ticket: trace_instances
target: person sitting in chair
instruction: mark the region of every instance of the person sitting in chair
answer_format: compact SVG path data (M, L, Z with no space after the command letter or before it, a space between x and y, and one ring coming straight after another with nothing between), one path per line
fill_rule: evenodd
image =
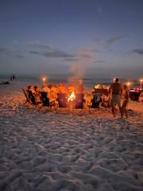
M110 107L110 96L108 95L103 94L101 97L102 102L102 106L105 107Z
M55 85L51 85L50 88L49 94L48 95L50 102L50 104L51 108L55 109L57 106L58 105L57 100L57 89Z
M38 86L34 86L33 89L33 93L35 97L35 100L37 104L41 102L40 99L40 88L39 90Z
M101 101L101 93L97 93L93 92L92 91L93 97L91 101L92 105L91 103L91 108L99 108L99 105Z
M42 91L40 97L41 101L44 107L45 106L50 106L50 103L47 92Z
M77 109L83 109L85 100L84 98L84 94L82 93L78 93L77 95L76 93L75 107Z
M36 103L35 97L33 93L33 89L31 85L30 85L26 87L28 88L26 90L28 98L29 99L31 103L35 105Z
M67 106L67 97L68 91L66 86L64 85L66 84L61 83L58 88L57 97L58 106L62 108L66 108Z

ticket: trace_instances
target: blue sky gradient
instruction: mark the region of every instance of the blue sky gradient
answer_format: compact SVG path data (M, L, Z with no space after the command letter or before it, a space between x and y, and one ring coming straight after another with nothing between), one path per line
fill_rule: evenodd
M40 74L44 73L51 74L66 74L71 72L83 75L89 74L97 76L113 76L117 75L123 77L134 78L143 76L143 21L143 0L23 0L0 0L0 73L3 74L13 73L22 74Z

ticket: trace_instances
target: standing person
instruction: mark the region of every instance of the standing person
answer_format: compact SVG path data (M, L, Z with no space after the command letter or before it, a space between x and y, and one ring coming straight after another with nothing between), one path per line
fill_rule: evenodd
M120 101L121 97L121 85L118 78L117 77L111 85L109 89L109 91L111 94L111 101L112 113L115 118L116 116L116 105L118 106L120 113L122 116L121 111L121 104L120 106L121 102L120 104L121 99Z
M126 84L124 84L122 88L121 97L121 117L123 118L125 114L125 117L128 118L127 107L129 101L129 97L128 88Z

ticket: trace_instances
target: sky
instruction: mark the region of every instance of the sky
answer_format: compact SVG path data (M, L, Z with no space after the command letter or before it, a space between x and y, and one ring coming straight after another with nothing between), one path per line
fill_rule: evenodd
M116 75L123 77L134 78L143 77L143 0L0 0L0 74L8 74L12 73L19 74L36 74L38 75L43 73L56 75L57 74L66 74L71 73L82 76L86 75L101 76L107 77Z

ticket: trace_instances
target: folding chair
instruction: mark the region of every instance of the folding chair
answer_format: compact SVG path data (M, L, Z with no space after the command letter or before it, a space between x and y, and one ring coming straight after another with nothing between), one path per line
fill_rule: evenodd
M35 97L32 92L31 90L26 90L22 88L22 90L26 99L25 103L27 103L27 102L32 104L35 105L36 105Z
M66 94L64 93L58 93L57 95L57 99L59 107L62 108L66 108L67 106L67 101Z
M99 93L95 93L95 95L94 95L92 100L91 101L92 105L91 103L91 108L99 108L99 104L101 103L101 95Z
M84 98L84 94L82 93L78 94L76 94L75 107L77 109L83 109L84 101L85 101Z
M23 104L30 103L31 103L27 93L25 89L22 88L23 93L26 99L25 103Z
M40 98L43 105L44 106L48 106L49 107L50 106L50 102L48 96L47 97L47 92L41 92L41 94Z

